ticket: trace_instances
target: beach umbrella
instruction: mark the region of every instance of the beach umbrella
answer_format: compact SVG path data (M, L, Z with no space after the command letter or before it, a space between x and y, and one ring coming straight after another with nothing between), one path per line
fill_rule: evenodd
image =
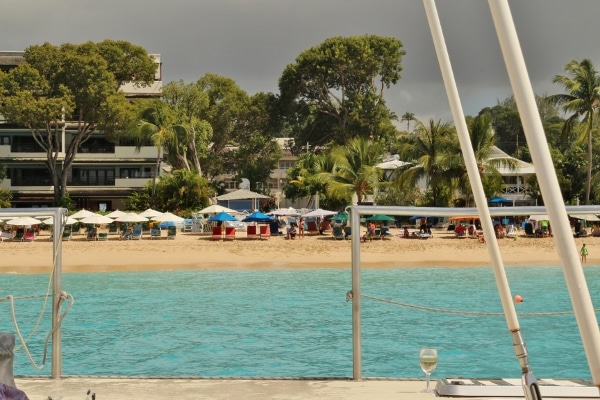
M395 218L389 216L384 214L376 214L378 215L374 215L368 218L366 218L366 221L395 221Z
M136 223L137 222L147 222L148 218L142 216L135 213L125 213L125 215L116 218L115 221L118 222Z
M70 216L66 219L65 225L71 225L75 224L79 222L78 220ZM49 217L43 221L44 224L49 225L54 225L54 219L53 217Z
M155 217L162 214L162 212L149 208L139 214L140 216L153 219L153 217Z
M231 209L217 204L213 204L199 211L198 214L216 214L221 212L232 213L236 213L236 210Z
M217 214L216 214L208 219L209 222L218 222L233 221L237 221L239 220L235 217L225 212L221 212Z
M95 214L81 219L80 222L81 222L85 224L111 224L114 220L110 218L103 215L97 214Z
M347 222L349 218L349 214L346 212L341 212L326 218L328 220L346 222Z
M151 218L153 221L164 222L180 222L184 221L184 218L178 216L170 212L166 212Z
M450 221L454 222L459 221L463 221L478 220L480 216L476 215L470 215L468 216L458 216L450 217L449 220Z
M291 207L287 208L280 208L267 213L268 215L277 216L296 216L294 217L300 216L300 213L295 209Z
M242 219L242 222L246 222L265 223L269 223L273 221L274 217L264 214L258 211L256 211Z
M43 222L38 219L31 217L17 217L6 222L7 225L23 226L36 225L40 224Z
M117 209L106 215L107 217L112 218L116 218L127 215L128 213L121 211Z
M318 208L314 210L303 215L303 217L308 218L316 217L324 219L325 217L337 214L337 211L331 211Z
M81 219L83 218L98 215L90 211L83 209L82 209L71 215L71 217L77 219Z

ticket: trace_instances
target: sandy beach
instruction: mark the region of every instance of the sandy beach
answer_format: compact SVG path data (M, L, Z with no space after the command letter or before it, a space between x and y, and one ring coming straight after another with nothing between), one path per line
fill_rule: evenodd
M248 240L245 232L238 232L235 241L214 241L209 234L179 232L174 240L153 240L147 235L140 240L119 240L119 235L110 235L108 241L87 241L84 235L74 235L72 240L63 242L62 263L64 272L92 272L190 269L278 269L301 268L351 268L351 240L336 240L330 235L307 236L293 240L273 236L266 240ZM490 259L486 245L475 239L457 239L452 232L434 231L434 237L427 240L398 238L399 230L392 230L393 237L388 240L375 240L361 244L361 264L363 268L386 268L432 266L466 267L491 265ZM52 244L48 232L42 232L34 242L0 242L3 255L0 260L0 273L49 273L52 263ZM553 238L528 238L521 234L516 239L498 239L504 265L560 265ZM587 265L600 265L600 237L573 238L578 250L584 242L589 250Z

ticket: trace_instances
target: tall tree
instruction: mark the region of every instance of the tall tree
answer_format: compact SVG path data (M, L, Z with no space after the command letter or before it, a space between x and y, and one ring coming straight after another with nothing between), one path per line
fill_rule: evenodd
M132 108L122 92L118 91L122 76L134 77L139 85L150 83L154 78L155 65L152 59L143 48L120 42L113 47L113 54L124 48L136 49L136 54L131 54L132 63L125 66L103 56L103 45L90 42L81 45L67 44L56 46L46 43L40 46L31 46L25 50L24 62L14 69L0 76L0 112L10 121L29 129L34 139L47 156L45 163L50 173L54 189L54 204L59 204L66 195L67 180L70 175L73 162L80 146L88 140L93 133L100 131L113 136L122 131L131 116ZM105 40L104 45L111 43Z
M585 197L585 204L589 204L591 191L593 160L593 135L597 129L594 123L594 115L598 109L600 101L600 77L590 59L584 59L580 62L574 60L570 61L564 68L568 75L556 75L552 81L563 87L568 93L549 96L550 100L562 106L563 110L568 113L572 113L565 122L563 130L563 137L567 138L577 133L575 144L587 143L587 171ZM577 123L581 120L581 124Z
M410 124L411 122L416 120L415 114L411 112L407 112L402 115L401 120L403 122L407 122L407 133L410 133Z
M307 142L313 145L331 143L344 144L354 137L371 138L375 140L395 135L395 129L391 121L396 117L387 107L384 97L384 91L400 79L401 59L405 53L399 40L394 38L371 35L329 38L319 45L304 51L296 58L296 62L287 66L279 80L280 98L287 125L294 134L298 146L304 146Z

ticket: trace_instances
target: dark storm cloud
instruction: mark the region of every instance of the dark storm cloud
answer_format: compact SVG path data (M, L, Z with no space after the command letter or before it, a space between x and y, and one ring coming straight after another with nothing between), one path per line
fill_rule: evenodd
M176 80L193 81L209 72L232 78L250 94L260 91L277 92L277 81L286 65L293 62L300 52L333 36L375 34L396 37L402 41L407 53L403 60L404 70L400 82L387 93L388 104L398 116L410 110L420 118L450 119L449 108L422 1L415 0L310 0L299 2L288 0L233 0L148 2L144 0L98 1L52 0L41 2L34 0L5 0L0 18L0 50L21 50L32 44L95 41L107 38L127 40L145 47L149 52L160 53L163 61L165 82ZM510 4L535 93L558 93L562 89L551 83L554 75L563 73L563 66L572 59L589 58L600 67L599 46L595 34L596 19L600 13L600 3L596 0L519 0ZM482 0L437 0L437 7L465 113L472 114L509 96L511 91L487 2Z

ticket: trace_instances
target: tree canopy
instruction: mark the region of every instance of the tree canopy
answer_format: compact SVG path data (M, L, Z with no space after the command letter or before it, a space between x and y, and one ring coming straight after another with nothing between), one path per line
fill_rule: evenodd
M330 143L344 144L354 137L370 138L377 140L395 135L395 128L391 122L396 116L388 109L384 97L384 90L397 83L400 78L401 60L405 52L402 48L402 44L398 39L373 35L341 37L329 38L319 45L304 51L297 57L295 62L286 67L279 81L281 108L287 128L296 141L298 148L307 143L314 145Z
M107 40L100 43L89 42L78 45L69 43L57 46L47 43L30 47L25 50L24 62L5 74L0 74L0 112L11 122L29 129L34 139L47 156L46 165L53 183L55 204L59 204L66 193L67 179L79 147L88 140L93 133L102 131L109 137L123 131L131 116L132 108L119 87L124 80L133 78L138 85L150 84L154 79L155 65L153 60L143 48L123 41L116 42Z

